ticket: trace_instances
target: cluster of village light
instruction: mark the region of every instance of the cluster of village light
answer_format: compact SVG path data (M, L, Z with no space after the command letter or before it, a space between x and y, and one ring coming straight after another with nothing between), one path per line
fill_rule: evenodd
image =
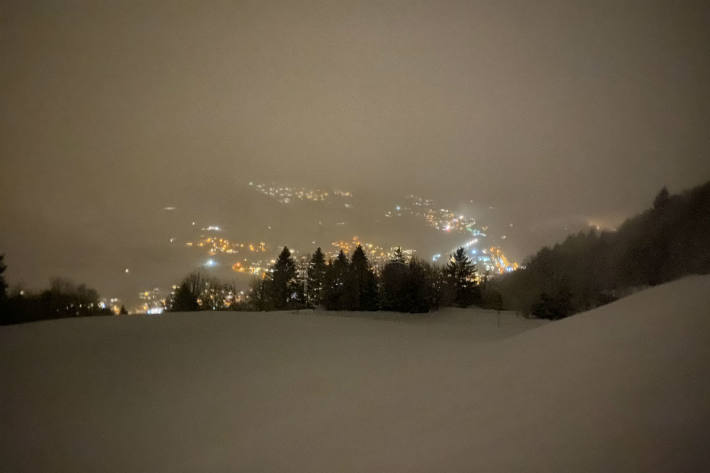
M487 238L488 226L476 226L477 222L475 218L462 215L445 208L436 208L433 200L414 195L410 195L405 198L405 205L395 205L393 209L385 212L385 217L391 218L405 216L412 216L421 218L431 227L439 231L450 233L466 233L475 237L458 246L463 246L471 258L483 272L500 274L517 270L519 267L518 263L508 259L501 248L497 246L483 247L483 239ZM438 253L432 256L432 261L436 262L441 260L442 254ZM501 239L505 240L508 236L502 234ZM455 248L448 250L451 254Z
M352 192L336 190L330 192L322 189L270 185L259 183L249 182L249 187L260 193L273 199L283 204L289 204L297 200L306 201L322 202L332 198L348 198L352 197ZM351 206L347 202L346 207Z
M484 232L488 230L488 226L476 227L477 222L475 218L462 215L445 208L434 208L434 201L431 199L427 199L414 195L410 195L405 198L405 205L395 205L393 209L385 211L385 217L389 218L396 217L400 217L405 215L418 217L424 219L427 225L439 231L458 233L468 232L476 236L481 235L486 236Z
M415 249L402 248L394 246L387 249L375 243L363 241L357 236L353 236L351 240L340 240L332 242L330 248L325 251L326 257L332 259L336 258L341 250L347 255L352 254L359 245L365 252L371 264L375 266L382 266L393 257L395 250L400 249L405 257L409 258L413 257L415 253Z
M186 242L184 246L202 248L206 250L208 255L213 256L219 254L262 253L267 252L267 246L265 242L231 241L226 238L209 235L204 235L194 242L190 241Z
M402 205L397 204L385 212L385 217L392 218L410 216L419 218L428 226L438 231L455 234L460 233L468 234L470 239L461 244L482 274L500 274L517 270L519 266L517 262L509 260L500 247L486 245L488 226L478 226L475 218L456 213L446 208L436 208L434 200L412 195L406 197ZM279 248L272 247L263 241L236 241L219 235L224 231L221 226L213 224L201 227L202 234L197 240L185 242L183 246L201 250L207 255L202 265L208 269L226 262L233 272L264 278L275 260L271 254ZM268 185L249 181L249 187L260 193L285 205L298 201L326 202L332 199L339 199L350 209L352 193L345 191L329 191L313 188ZM327 259L335 259L340 251L350 256L357 246L361 246L375 268L381 267L391 259L397 247L360 239L357 235L350 239L333 241L329 246L322 248ZM162 313L167 299L157 288L139 293L141 305L137 310L146 313ZM301 253L289 246L301 272L307 266L310 253ZM443 262L457 248L452 248L444 252L435 254L430 258L434 262ZM101 302L118 314L121 302L116 299ZM229 303L239 300L245 296L243 292L229 295ZM415 249L400 248L407 259L415 255ZM174 245L176 238L172 237L169 242ZM197 227L196 222L192 222L193 228ZM165 209L174 210L174 206Z

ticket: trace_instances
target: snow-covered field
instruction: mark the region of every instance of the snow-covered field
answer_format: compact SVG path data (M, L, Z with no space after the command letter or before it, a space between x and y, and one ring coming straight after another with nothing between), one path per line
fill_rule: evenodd
M431 317L345 317L341 314L235 313L170 314L159 317L98 318L54 321L0 328L0 471L7 472L562 472L710 471L710 277L691 277L636 294L611 305L555 323L544 324L503 314L498 328L495 312L445 310Z

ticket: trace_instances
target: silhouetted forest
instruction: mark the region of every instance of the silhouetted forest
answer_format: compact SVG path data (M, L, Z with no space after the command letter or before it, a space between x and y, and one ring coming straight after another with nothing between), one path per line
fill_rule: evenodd
M98 292L84 284L77 285L68 280L60 278L51 279L50 288L37 293L18 290L9 295L7 293L7 285L2 276L5 266L0 255L0 324L4 325L9 324L70 317L105 315L114 315L109 309L100 305Z
M651 208L639 215L625 221L617 231L597 231L581 232L550 248L543 248L525 264L523 269L497 279L493 283L503 296L504 307L542 318L557 319L607 303L643 287L657 285L689 274L710 272L710 182L677 195L670 195L664 187L658 194Z
M466 307L475 304L498 309L502 307L500 295L477 278L476 267L462 248L453 253L446 267L435 266L415 258L406 258L401 249L397 249L390 260L379 271L372 267L363 249L358 245L350 258L342 250L336 258L327 261L321 249L317 247L305 268L299 268L287 247L283 248L275 263L263 276L252 281L248 299L242 302L229 303L233 288L214 280L208 282L197 273L192 273L182 281L169 301L170 310L177 311L230 309L235 310L288 310L319 307L329 310L364 311L386 310L413 313L424 313L442 306Z

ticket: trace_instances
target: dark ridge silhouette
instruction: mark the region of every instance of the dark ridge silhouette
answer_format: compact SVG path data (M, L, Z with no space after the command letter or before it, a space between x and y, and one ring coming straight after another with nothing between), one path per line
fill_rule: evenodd
M557 319L610 302L637 289L670 281L689 274L704 274L710 272L710 182L676 195L670 195L665 187L658 193L650 209L625 221L617 231L590 231L568 236L564 242L542 249L526 263L523 269L494 281L495 288L502 293L505 307L540 318Z

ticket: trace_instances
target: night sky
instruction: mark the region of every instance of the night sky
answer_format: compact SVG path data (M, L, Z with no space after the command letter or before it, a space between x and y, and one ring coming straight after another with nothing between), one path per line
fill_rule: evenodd
M227 225L234 234L251 232L272 204L246 187L248 181L346 189L383 208L410 193L426 195L453 208L472 200L483 208L495 207L499 221L514 222L517 234L508 251L519 259L564 236L572 223L583 221L611 227L647 207L663 184L674 193L710 179L710 3L699 1L580 2L527 0L516 2L141 2L5 1L0 6L0 252L4 252L9 283L42 288L52 276L64 275L98 288L102 295L132 298L138 290L175 281L192 268L164 243L189 221ZM307 228L280 229L279 241L309 237ZM352 234L377 234L375 220L348 231Z

